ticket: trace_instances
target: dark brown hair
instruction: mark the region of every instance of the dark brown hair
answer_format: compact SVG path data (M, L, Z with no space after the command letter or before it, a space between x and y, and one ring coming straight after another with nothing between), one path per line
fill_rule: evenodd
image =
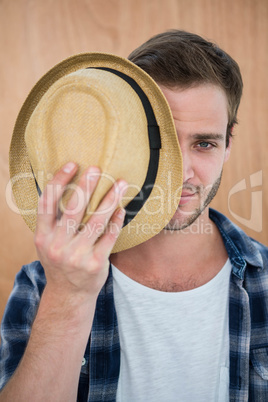
M239 66L228 54L213 43L206 40L195 34L180 30L169 30L169 31L155 35L131 53L128 58L145 71L159 84L169 87L177 87L188 88L203 83L209 83L217 85L223 89L227 97L228 103L228 121L226 141L227 147L232 133L232 128L237 122L237 113L242 94L243 84Z

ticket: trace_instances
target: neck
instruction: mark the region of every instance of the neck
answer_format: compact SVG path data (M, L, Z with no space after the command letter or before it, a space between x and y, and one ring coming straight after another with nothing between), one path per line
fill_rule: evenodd
M204 283L216 274L224 264L227 258L227 254L217 227L209 218L207 209L192 225L182 230L162 230L160 233L149 240L133 248L111 255L111 262L119 269L127 275L136 280L142 282L139 278L148 278L147 282L152 278L156 278L160 281L168 278L173 281L183 277L187 280L190 278L197 278L202 277L201 282L198 278L197 283L204 282Z

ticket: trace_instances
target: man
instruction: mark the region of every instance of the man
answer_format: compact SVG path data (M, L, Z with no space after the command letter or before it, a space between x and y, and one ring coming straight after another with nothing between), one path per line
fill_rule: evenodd
M222 215L208 208L219 187L223 166L230 154L232 129L235 123L242 90L242 82L238 66L225 52L195 34L174 30L153 37L130 55L130 60L149 73L160 86L171 108L183 157L183 186L181 199L176 212L169 224L158 234L142 244L109 256L124 220L124 211L114 205L110 208L112 201L122 199L127 183L120 179L104 198L98 209L109 211L101 218L92 217L87 225L94 227L95 218L107 223L107 229L101 237L96 233L89 238L82 233L67 234L66 227L69 214L63 214L61 227L56 225L56 204L62 193L54 200L46 189L39 202L40 211L45 205L55 212L51 216L42 213L38 216L35 243L40 261L25 266L17 278L17 287L22 287L9 302L10 306L17 306L16 297L20 297L25 303L17 322L9 325L16 313L9 306L3 323L3 336L14 341L5 342L1 352L1 368L2 386L7 382L0 396L0 401L87 401L169 401L263 401L268 399L268 324L267 319L268 297L267 248L252 240ZM78 168L71 162L55 175L50 185L63 187L71 181ZM93 192L97 182L98 168L92 166L82 175L79 185L85 193L87 180L91 180ZM194 225L207 227L205 232L191 230ZM74 217L78 226L83 215L80 211ZM18 358L23 356L17 369ZM109 258L112 265L109 271Z

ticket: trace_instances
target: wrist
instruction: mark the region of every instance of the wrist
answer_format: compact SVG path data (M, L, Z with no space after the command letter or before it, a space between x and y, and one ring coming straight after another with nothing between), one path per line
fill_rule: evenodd
M44 289L41 299L35 323L39 327L45 327L41 330L50 330L50 326L52 326L54 331L62 332L67 330L70 334L80 332L83 327L91 330L91 327L95 311L96 303L98 295L82 294L77 292L77 294L71 294L62 290L56 290L48 285Z

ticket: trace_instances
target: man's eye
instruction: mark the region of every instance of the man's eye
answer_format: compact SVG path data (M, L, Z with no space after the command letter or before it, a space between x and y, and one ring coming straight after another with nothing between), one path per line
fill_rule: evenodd
M198 150L205 150L207 151L215 149L217 146L217 144L216 143L212 143L207 141L201 141L196 143L195 148Z
M207 148L212 145L213 144L211 144L207 142L203 141L204 142L200 142L199 145L201 148Z

